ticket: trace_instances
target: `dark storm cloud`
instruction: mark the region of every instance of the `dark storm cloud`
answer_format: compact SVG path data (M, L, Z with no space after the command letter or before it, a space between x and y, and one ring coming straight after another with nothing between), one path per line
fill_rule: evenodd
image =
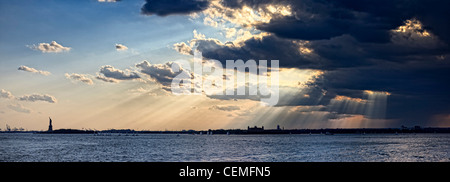
M426 29L433 32L448 45L450 42L450 26L447 22L450 17L450 13L448 9L450 2L445 0L428 1L424 0L409 1L405 0L333 0L317 1L313 0L291 1L239 0L226 0L221 3L227 7L238 8L245 6L256 8L268 4L279 4L291 6L292 16L283 16L275 17L269 22L255 25L257 29L272 33L282 38L308 40L325 40L344 35L349 35L355 38L358 42L367 43L389 43L391 38L390 31L403 24L405 20L415 18L421 21Z
M450 75L448 66L444 66L440 68L415 65L409 65L401 64L391 65L387 64L385 67L381 66L362 68L351 68L327 72L324 76L326 80L326 84L329 92L332 92L338 95L346 95L355 98L363 98L361 90L368 90L387 91L393 94L388 98L387 113L386 118L401 118L407 121L426 121L432 115L443 113L448 113L450 110L450 86L446 84Z
M401 24L407 19L416 18L422 21L426 27L431 29L444 40L448 43L449 35L445 32L449 32L449 26L446 22L450 16L447 8L450 4L450 2L444 0L438 1L427 1L423 0L417 1L393 0L380 0L376 1L370 0L340 0L320 1L305 0L289 2L292 8L294 16L284 17L272 20L271 22L258 25L257 28L269 32L274 33L278 36L286 38L310 40L328 39L339 35L348 34L354 37L359 41L364 42L371 42L384 43L389 42L389 30L393 29Z
M239 47L222 45L218 42L213 40L197 40L198 45L197 49L202 52L202 54L205 58L209 58L218 60L225 64L227 59L235 60L239 59L246 60L252 59L257 60L280 60L280 66L285 67L295 67L301 64L304 65L310 65L311 63L306 59L301 59L301 55L300 55L298 50L298 46L290 40L279 38L275 36L269 36L262 39L252 38L246 41L244 47ZM316 65L311 65L312 67Z
M291 8L292 16L275 16L269 22L252 25L257 29L272 34L261 38L250 38L238 46L228 46L212 39L197 40L197 48L205 58L220 60L223 64L227 59L258 60L279 60L280 67L325 70L324 74L308 83L305 89L297 92L289 92L287 97L280 96L279 106L312 105L319 105L328 106L331 100L337 96L345 96L350 98L365 99L364 90L389 92L386 119L398 119L406 125L427 125L427 121L434 115L445 113L450 113L450 87L448 83L450 64L450 25L448 21L450 17L450 1L442 0L429 1L420 0L331 0L315 1L311 0L291 1L223 0L222 5L232 8L241 8L245 6L256 9L268 4L278 4L287 5ZM313 51L309 54L301 53L299 41L305 47ZM393 31L404 25L403 30ZM346 114L341 110L332 110L336 112Z
M443 40L448 43L450 37L447 32L450 30L450 26L447 22L450 16L448 9L450 2L445 0L436 0L432 1L422 0L409 1L405 0L381 0L377 1L365 0L359 1L343 0L335 1L336 6L344 8L346 10L365 13L373 20L365 24L374 22L379 24L378 28L384 30L397 25L406 19L409 19L414 17L420 20L424 24L427 29L429 29L435 33Z
M436 115L450 112L450 87L447 83L450 77L449 50L449 26L446 22L450 17L445 8L449 6L449 1L336 1L333 6L342 8L347 11L362 15L354 17L348 16L345 21L338 19L334 16L329 16L323 20L329 24L322 30L312 30L310 35L301 29L301 22L290 22L291 26L286 23L285 27L295 27L290 31L271 31L279 36L293 39L300 38L311 40L309 47L313 49L316 54L327 61L321 61L321 70L330 70L323 75L324 87L327 91L327 95L344 95L354 98L363 98L363 90L386 91L393 94L388 97L386 119L397 119L406 125L426 125L428 121ZM398 27L405 25L405 20L418 19L424 28L416 32L396 33L392 31ZM431 36L418 36L413 33L423 33L425 29L429 31ZM319 37L314 34L322 31L330 31ZM343 24L334 24L340 20ZM352 24L346 28L340 26ZM334 36L342 32L344 35ZM283 26L278 23L278 29ZM271 21L266 27L270 27ZM326 102L327 98L321 100ZM306 29L311 28L305 25ZM298 30L298 35L294 32Z
M159 16L165 16L175 14L189 14L189 13L201 11L207 8L209 4L209 2L205 0L173 0L169 1L165 0L146 0L146 2L141 9L141 13L147 15L151 15L155 14Z
M401 63L417 61L432 66L431 63L439 62L445 63L444 59L448 59L448 48L445 44L441 47L419 46L411 46L412 42L404 45L400 45L392 43L381 44L367 43L360 42L348 34L325 40L310 41L304 45L314 51L310 54L302 54L299 50L299 45L290 39L286 39L271 35L261 38L263 39L252 38L245 41L243 47L233 46L227 46L216 41L207 39L203 40L196 40L197 48L205 58L218 60L224 63L229 59L234 60L240 59L245 60L253 59L256 60L279 60L280 67L290 67L327 70L333 70L343 68L370 66L376 65L382 62L394 62ZM425 42L415 41L415 44L422 45L426 45Z
M256 25L257 29L272 33L277 36L268 36L261 39L248 39L242 47L232 47L220 45L210 40L199 41L199 49L205 57L222 61L226 59L279 59L281 67L288 67L311 68L327 70L345 67L368 66L373 64L374 60L381 59L398 62L403 62L407 60L447 54L449 50L448 32L450 31L447 21L450 15L445 9L450 3L446 1L401 1L397 0L365 1L336 0L330 1L313 1L309 0L297 1L261 1L230 0L221 2L224 6L239 8L245 6L256 8L264 4L282 4L291 6L293 16L274 17L270 22ZM431 38L427 37L420 39L412 37L400 37L391 31L402 25L409 19L416 19L424 25L422 30L428 30L433 33ZM298 54L298 46L292 40L309 40L310 42L307 46L313 49L317 56L307 56Z

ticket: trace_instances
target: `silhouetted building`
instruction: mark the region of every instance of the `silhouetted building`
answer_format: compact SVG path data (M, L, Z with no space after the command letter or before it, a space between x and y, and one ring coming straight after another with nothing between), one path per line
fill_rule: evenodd
M49 116L49 125L48 130L49 132L53 131L52 126L52 120Z
M403 125L401 127L402 130L407 130L409 128Z
M252 128L248 126L248 132L263 132L264 130L264 126L263 126L260 128L259 128L256 126L255 126Z

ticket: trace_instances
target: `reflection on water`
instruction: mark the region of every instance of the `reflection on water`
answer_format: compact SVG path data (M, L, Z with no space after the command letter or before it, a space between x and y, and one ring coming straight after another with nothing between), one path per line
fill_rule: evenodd
M0 161L98 161L102 162L111 161L243 161L265 162L278 161L450 161L450 134L403 134L399 135L389 134L358 135L354 134L344 135L216 135L188 135L142 134L138 136L98 136L79 134L63 134L59 135L19 133L0 133Z

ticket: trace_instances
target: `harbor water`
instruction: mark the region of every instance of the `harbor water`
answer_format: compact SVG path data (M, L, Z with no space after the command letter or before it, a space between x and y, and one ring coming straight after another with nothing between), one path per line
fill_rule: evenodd
M154 134L124 135L114 134L102 136L97 136L89 134L43 134L21 133L0 133L0 161L7 162L70 162L74 161L91 162L146 162L199 161L273 162L332 161L342 162L389 161L416 161L421 162L450 161L450 134L347 134L325 135L314 134L282 135L196 135Z

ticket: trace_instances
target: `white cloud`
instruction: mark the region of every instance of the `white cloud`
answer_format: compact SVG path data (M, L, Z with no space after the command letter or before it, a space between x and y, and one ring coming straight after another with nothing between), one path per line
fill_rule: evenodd
M280 4L262 3L256 6L251 7L246 5L239 7L232 7L226 6L224 2L220 0L211 0L208 8L203 11L198 13L194 13L195 15L190 17L195 19L199 19L203 18L203 24L222 29L225 35L225 37L232 40L223 44L241 47L245 41L252 38L260 39L271 34L270 33L258 31L255 26L265 23L269 23L273 19L279 17L294 16L290 5ZM194 30L194 39L190 42L202 40L207 40L205 36L199 33Z
M105 82L114 83L118 83L119 81L115 79L106 77L102 75L97 75L96 78Z
M8 108L17 112L26 113L31 113L31 109L27 108L20 104L10 104L6 106L8 107Z
M139 95L156 96L169 96L168 92L164 91L157 87L152 88L148 88L140 87L139 88L131 89L128 90L129 93L135 95Z
M142 88L144 87L138 87L140 88L133 89L129 89L128 91L133 94L139 94L137 95L141 94L148 93L151 91L147 89Z
M32 68L25 66L23 66L23 65L19 67L18 70L22 70L23 71L35 73L47 76L51 74L50 72L46 71L38 70L34 68Z
M251 31L240 29L238 30L234 28L226 28L226 38L236 37L233 41L229 41L223 42L217 39L213 38L208 38L203 34L200 33L195 30L193 32L194 38L189 41L177 43L173 44L173 48L178 52L182 54L189 55L193 55L193 51L196 47L198 51L199 50L211 50L220 49L224 47L237 48L244 46L245 41L251 39L261 40L265 37L270 35L270 33L263 32L255 34L251 33Z
M26 46L34 50L38 50L44 53L56 53L69 51L72 49L69 47L65 47L59 44L55 41L53 41L49 44L50 43L40 43L37 45Z
M220 40L212 38L205 38L205 35L197 32L195 29L193 32L194 38L186 43L185 42L175 43L173 46L176 51L182 54L189 55L193 55L193 51L196 46L199 50L206 49L215 49L220 48L223 46L233 45L232 44L225 44L220 41Z
M207 25L214 27L218 27L219 23L211 18L212 17L205 17L203 21L204 24ZM196 13L195 15L197 15Z
M0 98L13 99L14 97L14 95L10 92L6 90L2 89L0 91Z
M119 0L98 0L98 2L117 2L121 0Z
M326 111L326 106L322 105L305 105L303 106L294 106L288 111L293 112L307 112L322 111Z
M186 74L187 77L191 77L191 73L190 72L183 69L181 65L178 64L179 68L180 68L181 72L174 72L172 69L172 65L177 63L172 62L168 62L164 64L150 64L148 61L144 60L143 62L136 64L136 67L140 69L141 72L148 75L162 85L164 90L170 90L172 81L177 75L182 74Z
M240 110L240 107L239 106L229 105L221 106L223 105L214 105L212 106L208 109L215 110L230 111Z
M236 36L236 32L237 32L235 28L226 28L226 38L231 38L235 36Z
M124 45L120 44L116 44L115 47L117 51L123 51L128 50L128 47Z
M43 101L51 103L57 103L57 99L53 96L46 94L38 94L26 95L19 97L16 98L12 93L6 90L2 89L0 91L0 98L12 99L16 99L20 101L28 101L30 102Z
M293 16L292 11L290 5L274 4L262 4L256 7L250 7L245 5L240 8L236 8L232 7L224 6L221 0L214 0L210 2L210 7L202 12L208 19L204 20L210 24L212 20L213 21L224 24L225 23L230 23L238 25L244 27L250 27L262 23L267 23L271 21L274 17L289 16Z
M194 54L192 52L192 48L190 46L183 42L179 43L176 43L173 45L175 50L180 53L186 55L190 55Z
M196 30L194 28L193 32L194 36L194 39L205 39L206 37L204 34L200 33Z
M27 101L31 102L42 101L52 103L57 103L57 101L55 97L47 94L42 95L40 94L33 94L31 95L25 95L17 98L18 100L23 101Z
M432 33L426 30L421 22L414 18L405 21L403 25L400 26L395 29L391 30L391 40L394 44L411 47L431 48L435 48L441 45L441 43L437 37Z
M136 73L135 72L131 72L128 70L123 71L115 68L113 66L107 65L106 66L102 66L100 69L100 73L104 76L100 75L96 78L107 82L114 82L112 83L119 82L116 80L128 80L137 79L141 77ZM115 81L111 80L114 79Z
M239 7L234 7L226 6L224 2L220 0L211 0L207 9L201 12L194 13L190 16L194 19L203 19L203 23L205 24L222 30L224 37L229 40L223 42L215 38L208 38L203 34L200 33L196 30L193 31L194 37L192 40L185 42L177 43L173 45L174 49L178 51L179 53L187 55L192 54L192 50L196 47L200 50L213 50L225 46L233 48L238 48L244 46L246 41L250 39L262 40L264 37L272 35L270 33L261 31L256 29L256 26L262 24L271 22L272 19L289 16L294 16L290 5L284 4L261 3L257 5L253 6L244 5Z
M89 85L93 85L93 82L91 78L89 78L89 75L85 74L78 74L74 73L70 74L67 73L65 74L66 78L74 80L80 81Z

